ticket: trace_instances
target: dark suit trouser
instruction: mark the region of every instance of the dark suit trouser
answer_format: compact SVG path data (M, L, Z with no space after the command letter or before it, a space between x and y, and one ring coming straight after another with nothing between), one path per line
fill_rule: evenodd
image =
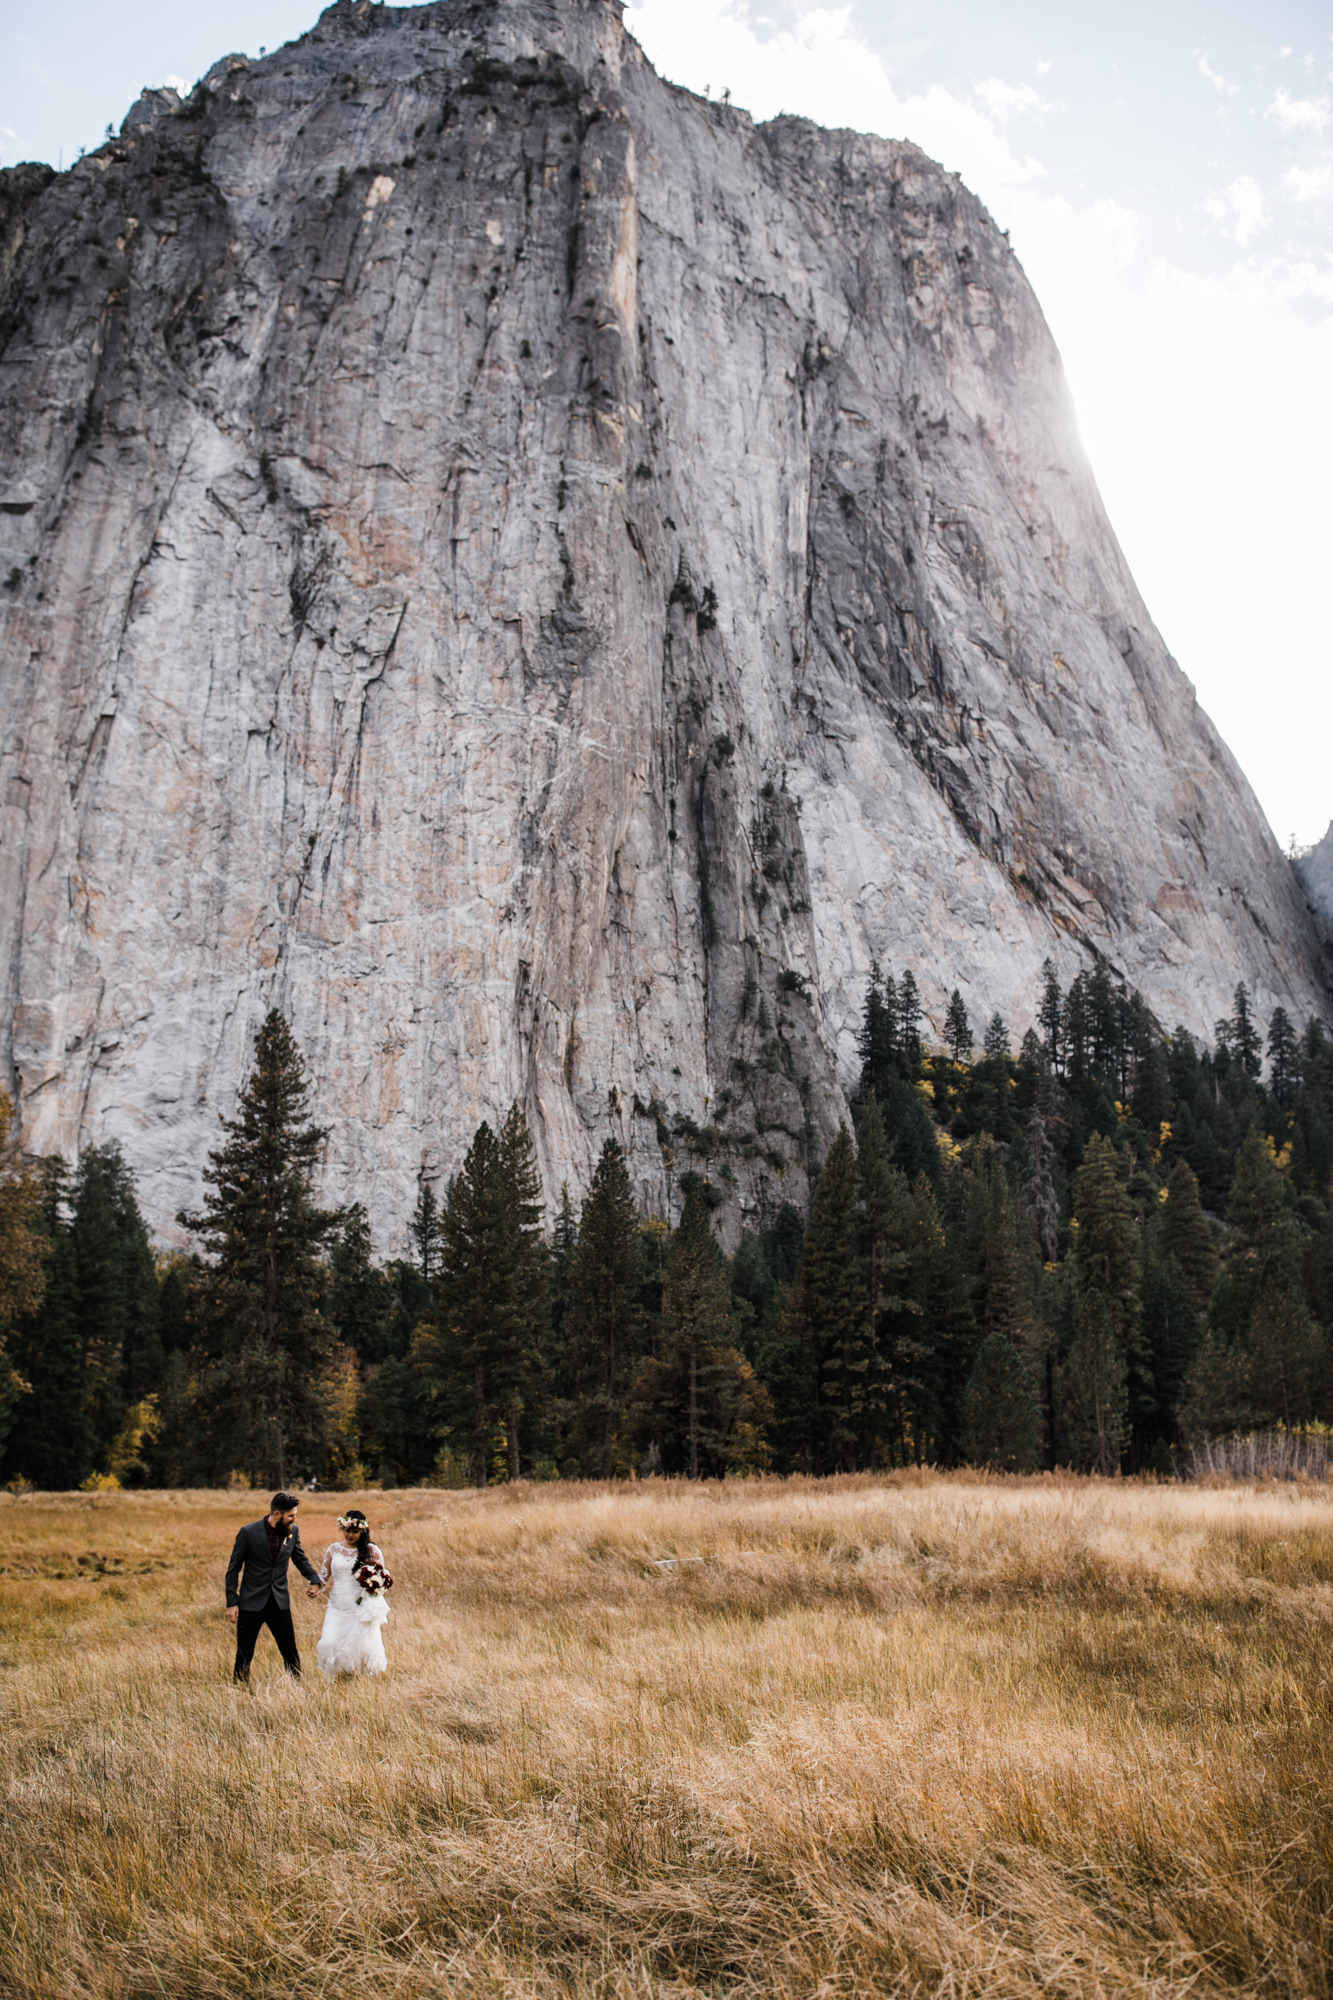
M267 1624L277 1645L288 1673L299 1679L301 1675L301 1665L290 1608L279 1607L271 1593L265 1606L258 1610L239 1609L236 1629L237 1643L233 1680L247 1682L259 1632Z

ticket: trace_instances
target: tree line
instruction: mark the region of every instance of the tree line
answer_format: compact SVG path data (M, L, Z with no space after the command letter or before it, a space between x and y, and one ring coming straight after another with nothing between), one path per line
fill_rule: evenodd
M272 1012L257 1035L252 1071L204 1173L201 1207L178 1218L199 1246L190 1254L154 1257L128 1166L115 1146L88 1149L77 1164L19 1161L0 1117L0 1477L41 1486L392 1481L483 1485L498 1479L839 1471L922 1463L1170 1472L1182 1442L1241 1429L1321 1425L1333 1418L1333 1043L1317 1019L1298 1032L1280 1007L1262 1031L1243 984L1209 1045L1161 1028L1144 1002L1097 967L1063 990L1048 963L1030 1029L1016 1051L998 1014L977 1037L960 992L951 994L939 1039L930 1037L912 973L872 972L851 1115L813 1176L807 1211L784 1202L746 1228L728 1257L714 1227L725 1190L704 1171L684 1172L676 1227L639 1212L621 1145L609 1138L580 1205L563 1188L548 1225L531 1137L520 1107L479 1128L442 1196L421 1181L405 1256L377 1263L364 1207L322 1208L315 1189L327 1132L310 1118L312 1084L286 1021Z

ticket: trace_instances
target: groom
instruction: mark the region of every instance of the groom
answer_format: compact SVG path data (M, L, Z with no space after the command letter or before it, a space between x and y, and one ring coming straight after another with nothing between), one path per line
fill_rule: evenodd
M277 1644L288 1675L300 1679L301 1665L290 1609L287 1569L292 1560L308 1581L307 1596L319 1596L320 1578L302 1549L296 1519L299 1499L283 1491L273 1495L269 1515L239 1530L225 1577L227 1615L238 1631L233 1682L248 1687L251 1664L259 1632L267 1624Z

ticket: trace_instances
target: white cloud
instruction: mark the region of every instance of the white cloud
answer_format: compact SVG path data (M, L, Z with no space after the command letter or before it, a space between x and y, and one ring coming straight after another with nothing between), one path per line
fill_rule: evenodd
M1293 99L1285 88L1279 88L1264 115L1276 119L1284 133L1305 130L1320 130L1328 123L1331 115L1328 99Z
M935 85L913 97L900 98L879 56L853 31L851 6L809 8L794 28L759 36L742 0L640 0L626 9L625 22L662 74L699 91L709 84L716 95L724 86L759 120L787 112L808 116L832 127L849 127L887 137L909 137L975 187L1016 186L1041 176L1039 162L1014 151L996 114ZM1015 90L1020 99L1029 86L1009 86L992 79L997 91Z
M1051 63L1047 60L1040 60L1037 65L1037 75L1042 76L1047 75L1051 69Z
M993 77L976 84L974 94L990 114L1002 122L1017 114L1043 115L1054 107L1028 83L1010 84L999 78Z
M192 87L188 80L177 75L169 73L164 79L164 86L176 90L181 96L188 95Z
M1304 203L1317 203L1333 194L1333 161L1314 168L1291 167L1282 175L1281 186L1298 201Z
M1209 194L1200 205L1203 210L1222 225L1229 236L1242 247L1248 245L1265 225L1263 193L1253 176L1240 176L1228 185L1221 194Z
M1240 86L1227 80L1212 69L1205 53L1196 52L1196 64L1200 74L1220 92L1233 95L1237 93Z

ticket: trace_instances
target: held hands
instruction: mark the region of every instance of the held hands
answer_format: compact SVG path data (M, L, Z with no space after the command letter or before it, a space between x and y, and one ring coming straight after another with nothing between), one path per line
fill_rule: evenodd
M316 1583L308 1583L306 1587L306 1594L308 1598L317 1598L320 1593L321 1586Z

